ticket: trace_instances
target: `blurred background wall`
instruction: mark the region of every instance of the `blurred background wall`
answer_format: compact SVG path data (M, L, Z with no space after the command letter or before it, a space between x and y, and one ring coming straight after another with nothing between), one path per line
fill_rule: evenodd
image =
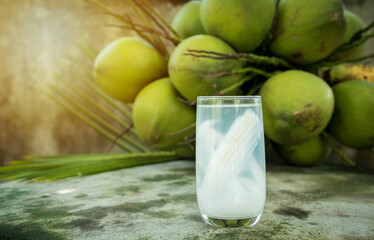
M43 155L105 152L110 149L111 143L68 113L58 105L40 93L37 88L47 82L55 81L54 74L62 71L61 65L67 54L79 55L74 42L85 38L95 49L99 50L112 41L124 35L129 35L133 33L111 26L117 23L112 17L100 14L95 7L83 0L65 0L61 1L41 0L0 0L1 5L0 10L0 164L4 164L10 160L32 154ZM346 7L361 16L367 22L374 20L374 0L345 0ZM150 0L149 2L160 11L163 16L170 22L182 3L187 2L186 0ZM132 12L125 0L100 0L106 5L117 12L123 14ZM374 52L374 44L372 40L368 52Z

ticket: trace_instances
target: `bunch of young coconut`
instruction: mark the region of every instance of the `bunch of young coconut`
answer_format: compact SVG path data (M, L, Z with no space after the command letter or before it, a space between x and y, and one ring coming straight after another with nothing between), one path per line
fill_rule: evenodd
M326 142L331 143L331 139L326 139L326 126L334 138L348 146L360 148L369 148L374 146L371 142L366 144L359 144L360 140L353 140L357 145L346 142L347 137L341 137L342 133L357 132L355 126L364 126L372 130L374 121L370 122L370 117L359 117L347 120L340 117L340 107L348 111L353 111L348 105L342 106L338 85L332 89L320 76L315 75L315 66L321 63L361 57L363 52L364 44L338 54L336 50L349 44L353 35L365 26L363 21L353 13L345 10L341 1L331 0L302 1L298 0L275 1L271 0L235 0L231 1L203 0L187 2L179 11L171 24L181 41L172 52L168 61L166 74L164 62L158 56L158 64L153 64L152 75L144 78L142 86L133 92L131 101L135 99L133 107L133 115L134 125L140 139L156 149L179 149L180 156L189 157L193 156L193 129L189 128L194 122L194 110L191 106L198 96L207 95L235 95L248 93L257 93L262 96L265 132L279 154L291 163L301 165L317 165L327 157L330 150ZM354 109L365 109L371 114L370 100L368 96ZM115 89L124 93L130 89L130 80L127 76L122 78L124 89ZM366 138L370 138L372 133L368 130ZM373 83L366 83L368 90ZM99 85L105 86L99 78ZM143 72L135 71L143 77ZM348 92L354 92L350 87ZM358 133L359 137L366 135ZM123 64L128 61L123 59Z

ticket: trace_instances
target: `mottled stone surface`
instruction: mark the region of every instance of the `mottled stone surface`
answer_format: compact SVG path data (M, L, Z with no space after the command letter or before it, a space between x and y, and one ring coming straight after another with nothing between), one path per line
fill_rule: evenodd
M99 10L84 0L1 0L0 15L0 139L0 165L25 155L50 155L107 152L112 144L41 93L37 88L48 83L56 83L55 73L61 74L68 79L72 78L63 66L69 61L66 55L70 54L91 66L74 43L83 39L98 51L119 37L132 35L132 32L113 26L121 24L106 14L99 14ZM344 0L346 8L361 16L366 23L374 21L374 0ZM170 23L181 5L188 0L148 0L166 19ZM126 1L120 0L98 0L120 14L129 14L136 15ZM373 53L374 45L374 39L371 39L366 53Z
M16 182L0 182L0 239L138 239L215 239L326 239L333 240L342 239L353 240L374 239L374 176L346 168L337 167L299 168L280 166L269 166L267 173L267 199L263 217L253 229L217 229L203 223L196 201L194 163L187 160L141 167L85 177L75 178L53 182L34 183Z

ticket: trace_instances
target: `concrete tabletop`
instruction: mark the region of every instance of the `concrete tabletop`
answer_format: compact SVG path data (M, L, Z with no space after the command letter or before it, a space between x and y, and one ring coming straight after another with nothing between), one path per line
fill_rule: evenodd
M134 239L138 240L159 239L215 239L299 239L337 239L352 240L374 239L374 175L363 173L351 168L324 166L316 168L301 168L286 166L267 166L267 199L263 215L259 223L252 228L236 229L215 228L205 224L200 216L196 200L194 163L190 161L176 161L167 163L145 166L83 177L78 177L52 182L30 183L16 181L0 183L0 239L35 239L39 240L70 239Z

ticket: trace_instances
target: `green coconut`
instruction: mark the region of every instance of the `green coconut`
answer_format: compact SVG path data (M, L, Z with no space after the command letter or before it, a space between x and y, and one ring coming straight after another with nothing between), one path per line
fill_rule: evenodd
M205 34L205 31L201 23L200 16L200 8L201 2L199 1L191 1L187 3L178 11L178 12L175 16L172 23L172 28L177 32L179 36L183 38L187 38L191 36L201 34Z
M347 27L344 35L341 41L341 45L349 42L349 41L354 34L358 31L366 26L364 21L358 16L352 12L345 9L344 14L347 21ZM345 52L342 53L336 56L336 59L352 59L361 57L364 53L367 45L367 41L365 43Z
M273 40L270 45L270 49L273 54L284 58L296 64L307 64L319 61L326 57L340 44L345 32L346 26L346 20L344 16L343 5L340 0L315 0L311 1L289 0L281 0L279 6L279 17L277 22Z
M168 134L177 132L193 124L196 119L195 109L179 101L177 92L174 88L169 78L164 78L155 81L143 88L137 96L134 102L133 109L133 120L135 129L138 136L142 141L153 147L151 148L162 150L177 150L177 151L181 157L194 157L194 150L190 149L186 146L182 147L178 144L185 141L185 136L191 134L193 129L190 130L178 135L170 136Z
M335 98L335 107L333 116L329 124L327 129L335 139L344 145L354 148L367 148L374 147L374 83L370 82L355 80L351 80L334 85L333 90Z
M227 54L232 54L236 53L230 46L223 41L215 37L207 35L197 35L186 39L183 41L175 48L170 57L168 67L171 80L176 89L180 92L182 96L191 101L195 101L197 96L202 96L217 95L222 90L230 86L240 80L241 76L236 75L228 76L215 76L217 74L230 71L234 69L240 69L242 65L239 61L233 60L219 60L201 57L185 55L191 53L187 50L201 50ZM228 95L238 93L238 87L226 93Z
M297 70L291 70L276 75L267 80L261 88L260 93L262 100L264 124L264 130L266 135L273 141L282 145L292 145L304 143L320 134L326 127L333 113L334 105L334 98L332 90L324 80L310 73Z
M112 97L127 103L134 101L135 97L142 88L149 83L157 79L167 76L167 63L161 54L152 46L144 40L136 37L123 37L111 43L104 48L95 59L94 70L94 79L102 90Z
M318 165L324 161L328 157L331 152L331 148L324 140L322 136L317 136L306 142L301 144L295 145L285 145L273 144L274 148L279 155L285 160L290 163L294 165L301 166L314 166Z
M207 33L220 38L227 42L239 52L250 52L256 49L263 41L269 32L271 28L275 12L275 4L273 0L232 0L228 1L218 0L203 0L200 9L201 21Z

